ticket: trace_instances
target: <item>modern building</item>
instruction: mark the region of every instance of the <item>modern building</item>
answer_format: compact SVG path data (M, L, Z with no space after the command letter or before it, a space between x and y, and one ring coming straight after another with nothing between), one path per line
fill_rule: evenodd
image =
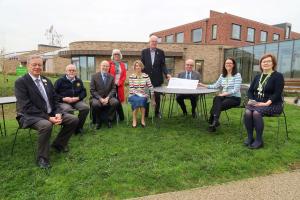
M258 70L258 60L261 55L266 52L272 52L278 57L279 63L279 71L285 74L285 78L299 78L299 70L300 66L298 45L300 37L299 33L291 32L292 24L286 23L275 25L268 25L226 13L221 13L214 11L210 11L210 17L199 21L156 32L154 34L161 38L158 47L164 50L166 54L166 65L171 74L175 76L184 69L184 61L189 58L194 59L196 63L195 70L199 71L203 82L212 82L216 80L221 72L224 57L232 56L236 58L238 62L238 66L243 78L243 82L249 83L253 76ZM44 70L48 73L64 74L66 64L73 63L78 67L79 75L83 80L90 80L91 75L98 70L99 63L103 60L110 60L112 49L119 48L122 52L123 56L123 60L126 64L128 69L128 74L132 74L132 65L135 59L140 59L141 50L148 47L148 42L125 42L103 41L77 41L69 44L69 48L52 47L48 45L39 45L38 50L14 57L8 58L17 62L22 62L22 56L34 53L38 53L43 56L45 63ZM16 62L11 69L13 73L15 70Z
M167 29L152 33L153 34L158 36L161 42L170 43L184 43L226 45L237 47L267 43L287 40L300 39L300 34L292 31L292 25L289 23L285 23L274 25L269 25L259 22L237 16L227 13L222 13L214 11L210 11L210 14L209 18Z

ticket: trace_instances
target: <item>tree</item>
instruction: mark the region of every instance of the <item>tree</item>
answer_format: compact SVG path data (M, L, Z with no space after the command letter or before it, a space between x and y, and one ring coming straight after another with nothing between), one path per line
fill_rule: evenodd
M52 24L49 29L46 29L45 35L48 41L48 44L54 46L62 46L62 36L63 38L62 34L58 34L56 30L54 30L54 26Z

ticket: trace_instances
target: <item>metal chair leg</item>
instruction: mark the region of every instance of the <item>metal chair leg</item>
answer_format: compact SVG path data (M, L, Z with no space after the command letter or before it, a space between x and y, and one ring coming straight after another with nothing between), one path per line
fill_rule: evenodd
M288 134L287 123L286 116L284 110L283 111L284 119L285 123L286 137L287 141L289 138Z
M11 155L13 155L14 148L16 141L17 135L20 128L18 127L16 132L15 135L13 142L12 148L11 151Z

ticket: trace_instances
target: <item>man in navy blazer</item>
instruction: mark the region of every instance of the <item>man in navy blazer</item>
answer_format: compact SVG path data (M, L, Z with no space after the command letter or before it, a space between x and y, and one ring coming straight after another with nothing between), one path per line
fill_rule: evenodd
M112 127L111 121L112 123L116 109L119 104L119 101L115 98L116 94L116 87L114 81L114 77L110 74L108 72L110 66L108 61L105 60L100 63L100 72L99 72L95 74L91 77L90 88L91 97L92 97L91 105L93 113L96 113L95 118L96 116L96 129L100 129L101 125L100 117L100 113L103 113L107 116L108 120L108 128ZM107 108L107 113L104 113L105 109L103 108Z
M60 112L56 94L55 94L53 85L49 79L41 75L43 67L43 60L41 56L37 55L31 55L27 61L28 73L16 80L15 85L15 94L17 101L17 117L20 127L25 128L31 128L37 130L39 135L38 138L38 142L37 163L40 168L50 168L50 163L49 159L50 139L53 125L63 125L55 140L53 141L52 146L57 152L67 152L68 150L67 144L78 123L78 118L67 113Z
M195 113L198 97L198 95L184 94L179 94L181 95L177 95L176 99L182 110L184 115L186 116L187 115L187 111L186 106L184 102L184 99L190 99L192 107L192 115L194 119L196 116L196 111ZM190 59L187 59L185 62L185 71L182 72L178 74L178 78L194 80L199 80L200 82L200 74L197 72L193 70L193 68L195 64L194 60Z
M165 56L164 51L158 48L157 49L158 37L154 35L151 35L149 41L149 46L151 47L142 50L141 56L141 60L144 65L144 69L143 72L149 75L153 87L158 87L162 85L164 80L163 79L163 74L169 80L171 77L170 73L169 75L165 63ZM160 94L158 93L154 93L156 105L155 108L155 114L157 117L161 117L159 112L160 104ZM147 116L149 108L150 107L147 107L146 112L146 116Z

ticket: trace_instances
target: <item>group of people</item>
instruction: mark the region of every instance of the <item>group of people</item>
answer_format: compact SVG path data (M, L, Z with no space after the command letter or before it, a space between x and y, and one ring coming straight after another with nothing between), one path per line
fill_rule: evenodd
M51 167L49 158L50 146L58 152L68 152L68 142L72 134L82 134L85 121L90 111L97 130L101 128L104 117L107 122L108 128L112 128L112 123L117 113L120 120L124 120L124 113L121 105L126 99L125 95L126 67L122 61L122 52L118 49L113 49L110 61L103 60L98 67L100 71L92 75L90 83L90 107L84 100L88 94L81 79L76 76L77 72L76 66L71 64L66 67L66 73L53 84L47 77L41 75L43 67L43 59L38 55L31 55L27 61L28 73L15 82L15 93L17 100L17 117L20 127L38 130L38 140L37 163L40 168L47 168ZM144 128L149 111L149 103L154 106L155 117L160 118L160 93L153 92L153 87L158 87L163 84L164 78L171 79L165 64L165 55L163 50L157 48L158 37L151 35L149 42L149 48L144 49L141 54L141 59L133 62L133 74L128 76L129 82L128 100L132 109L132 127L136 128L139 124L137 117L141 111L140 125ZM263 130L263 116L275 114L282 112L282 93L284 82L282 74L276 71L276 59L272 54L267 54L260 59L261 74L255 77L248 92L249 101L244 116L248 137L244 143L250 148L259 148L263 146L262 134ZM210 85L206 85L200 82L200 74L193 69L195 64L194 60L188 58L185 62L185 70L178 74L178 78L199 80L199 87L214 88L222 88L221 92L214 97L209 120L209 131L213 133L220 124L219 119L221 112L239 105L241 101L241 95L240 88L242 80L241 75L237 72L236 61L232 58L227 58L224 62L222 73L216 83ZM190 99L192 117L196 117L197 95L182 94L175 97L183 112L183 116L188 115L184 99ZM61 125L61 129L51 145L50 140L53 125ZM78 111L78 116L74 115L74 111ZM253 134L254 129L256 130L256 138Z

